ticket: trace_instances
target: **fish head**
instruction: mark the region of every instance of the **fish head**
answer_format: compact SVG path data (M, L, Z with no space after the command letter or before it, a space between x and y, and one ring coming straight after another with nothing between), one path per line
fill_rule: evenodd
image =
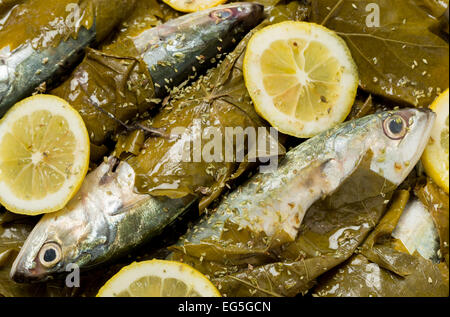
M235 3L217 7L211 10L209 14L210 19L216 24L221 23L233 23L237 21L248 22L252 23L253 28L255 21L260 21L263 15L264 8L262 5L255 3L243 2L241 3Z
M214 35L219 36L228 37L236 26L241 25L245 26L246 32L250 28L254 27L264 18L264 6L256 3L244 2L236 2L215 7L184 15L176 19L171 20L155 28L148 30L148 32L157 34L157 38L161 39L177 34L177 31L181 30L186 34L188 34L187 30L192 29L198 31L192 33L198 36L199 32L204 36ZM234 30L238 32L242 30Z
M52 215L44 215L32 231L26 241L13 264L10 274L11 278L17 282L31 282L44 281L65 271L68 264L72 263L76 264L81 255L79 246L77 242L78 237L89 237L92 229L85 221L88 215L79 213L70 214L64 210Z
M86 268L100 259L116 234L114 227L109 225L114 213L121 210L123 206L140 195L134 194L133 190L134 184L134 173L131 167L125 163L121 163L113 173L112 169L115 165L115 159L110 159L88 174L81 188L74 198L60 211L44 215L34 228L25 242L13 264L10 274L11 278L17 282L37 282L44 281L71 271L75 268Z
M211 8L182 16L172 20L155 28L150 30L150 32L156 32L161 40L164 37L176 36L178 30L183 30L184 34L191 34L198 36L202 36L205 41L213 36L222 38L223 41L233 37L233 34L245 33L262 21L264 14L264 7L258 3L241 2L237 2ZM189 42L192 39L187 35L185 41ZM189 29L195 30L192 33L188 32ZM178 40L176 37L174 40Z
M374 115L374 119L373 124L376 128L370 130L370 138L368 138L368 148L372 151L373 155L370 165L370 169L396 185L399 185L409 174L419 160L428 142L433 124L435 120L435 113L428 109L408 108L384 112Z

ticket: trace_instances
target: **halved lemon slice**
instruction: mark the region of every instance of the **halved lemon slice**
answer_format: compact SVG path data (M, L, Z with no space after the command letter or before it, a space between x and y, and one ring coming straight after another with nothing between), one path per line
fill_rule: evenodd
M203 10L217 6L226 2L228 0L163 0L163 2L175 9L175 10L183 12L193 12Z
M100 297L221 297L220 293L210 281L201 273L190 266L177 261L155 260L150 261L136 262L123 268L106 283L100 290L97 296Z
M0 122L0 203L13 212L22 214L33 215L56 211L64 207L78 190L87 172L89 164L89 139L86 127L80 115L63 99L49 95L36 95L25 99L15 105Z
M268 26L255 33L249 42L244 60L244 74L245 82L257 112L265 119L281 132L298 137L305 138L313 136L332 127L345 120L351 109L356 95L358 84L358 76L357 69L347 45L335 32L314 23L288 21Z
M434 101L430 107L437 114L435 123L432 129L429 142L423 153L422 160L426 173L432 178L435 183L439 186L447 193L449 193L449 89L448 89L443 93Z

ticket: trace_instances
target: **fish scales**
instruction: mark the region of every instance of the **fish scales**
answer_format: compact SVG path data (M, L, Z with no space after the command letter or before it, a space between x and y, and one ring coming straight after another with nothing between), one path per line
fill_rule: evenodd
M427 141L435 115L424 110L406 109L404 110L383 112L345 123L310 139L288 152L277 170L273 172L256 174L237 190L227 196L210 216L203 219L172 248L174 252L171 256L179 260L185 257L197 259L198 246L212 245L218 248L242 245L243 241L227 233L231 229L254 237L253 243L262 247L265 252L282 244L294 241L297 236L302 220L308 209L313 203L332 194L362 164L366 164L371 171L385 178L388 182L397 186L404 180L418 161ZM408 127L399 141L391 139L388 135L389 123L397 117ZM218 254L212 252L202 260L224 263L236 261L233 254ZM251 263L253 249L249 246L246 262ZM386 160L379 160L380 156L386 157ZM399 163L403 168L398 169Z
M192 79L203 71L216 65L217 60L213 60L219 52L226 53L233 49L246 33L258 24L263 16L263 6L253 3L234 3L185 15L155 27L146 27L138 35L129 36L124 40L109 46L100 51L89 49L83 62L78 66L67 80L50 92L69 102L81 115L86 124L89 134L92 148L101 147L123 129L123 123L135 121L139 116L152 109L175 87Z
M4 115L9 108L22 99L31 95L44 82L47 88L55 85L62 76L70 72L77 63L82 59L85 48L104 39L109 33L131 10L135 4L135 0L110 0L72 1L64 0L51 2L39 0L32 0L25 2L17 1L7 7L8 11L0 25L0 117ZM55 15L48 15L43 12L52 11ZM55 21L60 24L55 28ZM55 20L51 20L52 16Z

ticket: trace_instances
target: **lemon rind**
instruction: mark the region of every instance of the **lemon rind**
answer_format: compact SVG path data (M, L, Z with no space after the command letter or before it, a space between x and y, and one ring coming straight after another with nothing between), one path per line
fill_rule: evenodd
M12 126L6 122L14 122L25 115L29 115L36 111L51 109L52 114L60 115L66 119L69 125L70 129L75 135L78 147L76 150L77 164L74 169L81 172L70 176L69 181L65 181L64 192L62 189L39 200L26 200L18 198L9 188L8 185L0 180L0 203L13 213L29 215L35 215L53 212L62 209L81 187L83 179L87 173L89 166L90 146L88 132L83 120L78 112L74 109L64 100L58 97L50 95L34 95L19 102L10 109L0 122L0 143L1 141L1 136L10 131ZM49 204L53 201L57 201L58 203Z
M201 296L212 297L221 297L220 293L214 285L200 272L188 265L180 262L154 259L148 261L136 262L124 267L109 280L104 285L98 292L97 297L113 297L123 291L127 290L130 284L139 279L146 276L153 275L163 278L167 278L169 277L176 278L181 276L185 277L189 274L193 281L197 281L202 283L203 288L194 288ZM186 279L179 279L186 282Z
M307 22L300 22L286 21L266 27L254 34L250 40L248 46L254 49L247 49L244 59L244 78L246 86L249 91L257 113L264 118L279 131L286 134L302 138L309 138L344 121L350 112L357 93L359 79L357 67L344 40L334 32L318 24ZM272 41L263 40L269 38L273 38L277 40L288 40L294 38L304 39L308 41L314 40L312 37L318 38L320 36L324 37L320 42L332 46L334 50L329 50L345 68L341 82L341 91L344 91L331 109L329 117L328 115L313 121L304 121L293 117L283 113L274 106L272 97L260 88L264 86L262 73L259 63L252 63L251 60L259 60L262 52L269 47ZM339 55L335 54L339 51Z
M227 2L227 0L217 0L216 2L212 2L212 0L210 4L203 4L196 6L190 6L192 5L186 6L180 5L180 2L183 3L185 2L183 1L162 0L163 2L179 12L183 12L188 13L209 9Z

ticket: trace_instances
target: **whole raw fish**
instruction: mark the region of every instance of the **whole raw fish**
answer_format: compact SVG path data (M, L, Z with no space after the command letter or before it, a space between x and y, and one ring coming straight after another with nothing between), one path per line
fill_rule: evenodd
M211 216L203 219L186 234L173 248L172 258L197 266L201 270L212 269L204 274L225 274L227 266L234 270L238 266L257 265L264 262L270 255L270 250L275 250L284 244L295 241L302 221L308 209L313 203L334 193L344 181L350 177L362 163L373 173L385 179L386 188L394 188L402 182L417 163L427 142L435 116L431 111L418 109L405 109L379 113L348 122L312 138L288 152L276 172L269 174L257 174L223 200Z
M392 234L392 237L400 240L411 255L417 252L423 257L438 263L440 259L437 252L440 250L439 237L435 224L430 213L424 205L417 198L413 198L407 205L404 210L395 229Z

